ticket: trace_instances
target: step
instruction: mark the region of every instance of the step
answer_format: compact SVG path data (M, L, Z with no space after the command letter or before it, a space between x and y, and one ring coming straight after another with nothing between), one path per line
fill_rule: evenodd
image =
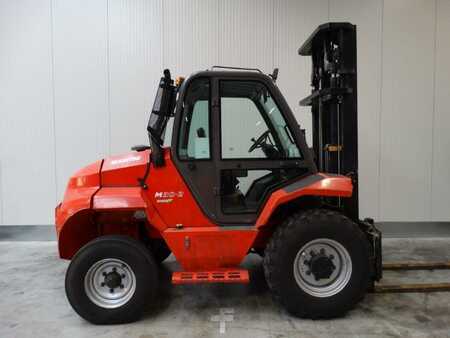
M172 277L172 284L187 284L210 283L249 283L249 275L248 270L242 269L217 269L219 270L187 272L187 271L173 272Z

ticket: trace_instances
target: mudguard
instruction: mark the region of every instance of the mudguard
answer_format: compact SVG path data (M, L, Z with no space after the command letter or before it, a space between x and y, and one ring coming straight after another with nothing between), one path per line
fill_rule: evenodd
M95 227L84 227L84 225L91 223L92 205L92 197L100 188L100 173L103 161L104 160L100 160L83 168L75 173L70 179L64 197L63 202L58 205L55 210L55 223L58 240L58 246L60 257L68 259L79 249L79 244L86 242L96 237L96 231Z
M353 186L351 178L345 176L320 173L308 176L297 181L283 188L276 191L271 195L258 218L255 225L257 229L265 225L266 225L270 217L278 206L300 197L303 196L324 196L347 197L351 197L353 190Z
M118 211L117 218L124 215L119 211L145 210L147 205L142 195L142 189L137 180L144 175L148 161L149 151L139 153L133 152L104 159L89 165L76 172L70 179L62 202L55 208L55 220L60 257L70 259L82 245L95 238L100 234L94 216L104 211Z
M55 210L55 219L57 235L59 236L62 228L69 218L81 211L91 209L92 196L100 189L100 173L103 160L100 160L89 165L76 172L70 179L67 186L65 194L63 199L64 203L60 203Z
M93 210L118 210L141 209L146 209L146 204L143 199L141 194L142 188L140 187L102 187L95 195L93 198Z

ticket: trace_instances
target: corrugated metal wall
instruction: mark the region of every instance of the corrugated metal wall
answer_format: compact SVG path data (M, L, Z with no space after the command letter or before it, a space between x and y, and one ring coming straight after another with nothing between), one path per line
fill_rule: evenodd
M108 154L127 151L131 145L147 142L145 123L162 69L168 67L175 74L187 74L216 64L258 67L269 73L275 66L280 68L279 84L302 126L309 129L311 121L308 110L298 106L298 100L309 93L310 62L296 54L297 48L318 24L328 21L350 21L358 26L360 179L360 214L384 221L449 221L450 215L447 198L450 188L450 128L450 0L320 0L316 1L298 0L196 0L192 1L170 0L75 1L67 0L0 0L0 176L0 224L49 224L53 222L53 208L62 195L69 175L78 168Z

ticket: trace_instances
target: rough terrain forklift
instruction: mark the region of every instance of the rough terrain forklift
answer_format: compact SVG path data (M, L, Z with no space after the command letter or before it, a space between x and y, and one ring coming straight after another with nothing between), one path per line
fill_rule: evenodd
M217 66L174 82L168 69L161 78L147 128L151 146L135 146L130 153L100 160L81 169L70 178L63 201L56 207L56 225L60 257L71 260L66 276L66 292L70 303L80 316L93 323L121 323L136 320L156 295L158 288L158 265L173 252L182 269L172 273L172 283L249 283L249 272L239 265L250 252L261 254L267 283L276 300L294 315L309 318L329 318L342 315L356 304L381 276L381 234L370 219L359 220L358 201L356 27L348 23L328 23L318 27L299 50L299 54L312 57L312 94L300 102L312 107L312 149L307 146L304 133L276 84L277 71L267 76L258 70ZM173 116L173 130L170 148L162 146L166 125Z

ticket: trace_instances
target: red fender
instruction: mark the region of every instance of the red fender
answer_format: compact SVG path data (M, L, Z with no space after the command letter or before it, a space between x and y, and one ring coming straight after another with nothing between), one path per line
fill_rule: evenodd
M85 167L74 174L70 179L63 199L64 203L60 203L55 210L55 221L57 234L59 238L63 225L67 222L69 218L82 211L85 211L91 209L91 198L100 188L100 179L99 175L103 161L100 160Z
M93 210L127 210L134 209L141 210L146 208L146 204L143 199L141 192L142 192L142 187L102 187L95 195L93 198Z
M79 249L83 245L98 236L98 230L93 216L98 212L110 210L114 210L113 216L117 213L117 217L121 218L124 214L119 211L146 210L146 204L141 195L141 187L123 187L119 188L105 187L101 188L95 186L76 189L72 187L68 190L63 204L59 205L56 210L56 227L58 235L58 245L61 258L70 259Z
M91 209L92 197L100 188L100 172L103 160L100 160L83 168L75 173L69 181L64 197L64 202L59 204L55 210L55 223L58 240L58 246L60 257L68 259L79 249L79 244L87 242L96 237L96 230L95 226L89 227L85 227L86 224L91 224L92 220L92 213Z
M278 206L302 196L325 196L348 197L352 196L353 188L351 178L345 176L320 173L308 176L283 188L278 190L271 195L260 215L257 220L255 226L259 228L267 224L268 220Z
M167 228L167 224L162 219L156 209L148 199L144 190L140 187L102 187L95 195L93 198L93 210L98 211L105 211L109 210L114 211L141 210L145 211L148 223L153 226L147 230L154 231L153 227L158 230L158 238L161 232Z

